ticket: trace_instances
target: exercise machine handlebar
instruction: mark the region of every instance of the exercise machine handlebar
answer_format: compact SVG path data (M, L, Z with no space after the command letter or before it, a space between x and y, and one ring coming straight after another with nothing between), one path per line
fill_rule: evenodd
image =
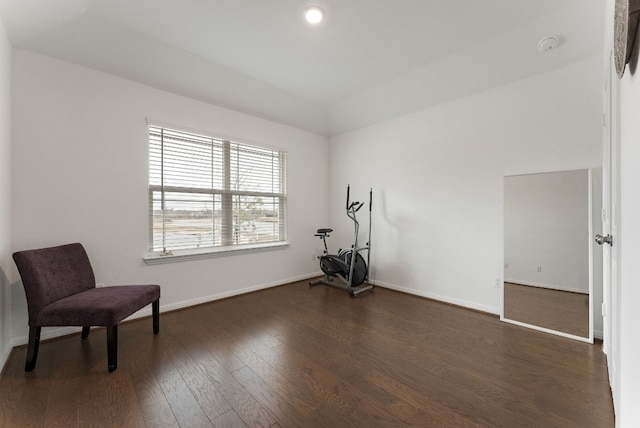
M356 212L360 210L364 204L365 203L354 201L356 202L352 202L348 207L347 210L350 211Z
M348 185L347 190L347 195L346 208L347 212L351 211L356 212L360 210L364 204L364 202L355 201L351 202L350 201L350 185ZM371 202L372 190L370 190L370 204L369 209L371 212Z
M347 195L346 208L347 212L351 207L350 203L350 185L348 185L347 190Z

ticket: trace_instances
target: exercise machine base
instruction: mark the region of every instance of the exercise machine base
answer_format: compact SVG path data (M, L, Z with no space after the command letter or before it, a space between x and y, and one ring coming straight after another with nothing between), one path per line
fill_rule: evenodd
M365 283L356 287L349 286L347 281L339 276L339 279L344 283L335 282L332 277L325 275L324 278L315 280L310 282L309 285L312 286L322 284L337 288L342 290L348 292L351 297L356 297L360 294L369 291L373 291L374 285Z

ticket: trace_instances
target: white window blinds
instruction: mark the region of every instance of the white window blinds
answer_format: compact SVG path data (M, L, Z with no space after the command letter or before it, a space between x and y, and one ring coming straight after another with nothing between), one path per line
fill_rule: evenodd
M286 156L285 152L196 133L149 125L149 178L150 232L149 249L151 253L168 255L177 250L188 250L221 247L250 246L254 244L277 243L286 241Z

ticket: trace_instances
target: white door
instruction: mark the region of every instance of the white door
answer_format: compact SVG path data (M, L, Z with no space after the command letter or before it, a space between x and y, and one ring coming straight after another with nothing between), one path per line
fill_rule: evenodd
M618 328L615 324L618 310L618 258L619 243L617 239L619 222L619 116L619 83L614 67L612 54L610 55L608 65L605 69L603 131L603 202L602 223L603 237L611 237L611 243L603 243L603 349L607 356L610 384L614 387L616 370L615 363L616 359L614 353L616 348Z

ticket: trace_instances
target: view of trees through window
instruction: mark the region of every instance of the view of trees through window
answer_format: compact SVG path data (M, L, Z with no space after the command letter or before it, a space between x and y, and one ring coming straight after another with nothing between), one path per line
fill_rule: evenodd
M182 250L278 242L286 240L286 195L285 191L286 175L286 153L200 134L155 126L149 126L150 160L149 178L150 224L150 251L166 254L175 250Z

